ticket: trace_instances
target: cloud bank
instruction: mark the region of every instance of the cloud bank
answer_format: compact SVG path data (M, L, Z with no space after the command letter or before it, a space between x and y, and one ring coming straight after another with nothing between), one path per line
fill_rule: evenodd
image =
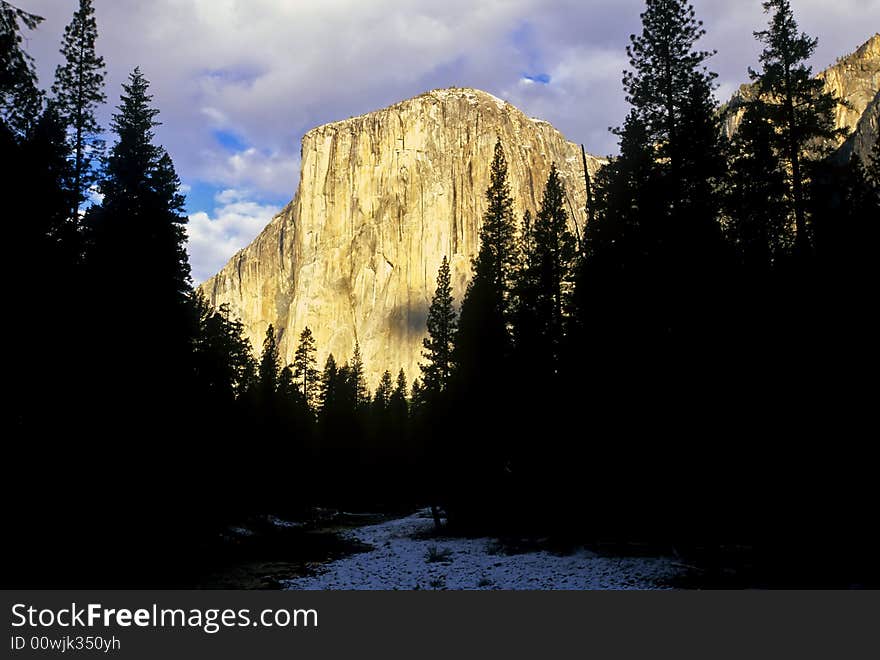
M620 80L627 63L625 48L630 34L640 29L641 0L449 0L438 2L412 0L94 0L100 33L98 48L108 63L107 95L115 105L121 81L138 64L149 78L164 124L156 133L173 157L184 182L210 193L191 197L190 252L197 280L215 271L240 247L258 233L270 212L293 196L298 179L300 137L313 126L367 112L437 87L454 85L482 88L555 125L571 140L585 143L590 152L601 155L615 152L616 143L607 128L621 124L626 111ZM725 98L746 79L747 67L755 64L759 48L751 33L766 24L759 0L695 0L694 5L708 32L702 46L719 51L710 64L719 74L719 98ZM802 29L821 38L814 65L818 71L869 38L880 24L880 0L836 0L831 11L826 0L793 0L793 5ZM18 5L48 18L38 32L29 36L27 47L37 59L43 85L50 86L61 34L74 10L76 0L16 0ZM230 189L248 192L249 197L229 204L218 201L217 194ZM102 117L106 126L111 108Z

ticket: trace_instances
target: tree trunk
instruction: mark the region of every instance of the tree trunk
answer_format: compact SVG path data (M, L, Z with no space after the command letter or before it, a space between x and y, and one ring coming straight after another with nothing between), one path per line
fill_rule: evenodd
M786 64L785 83L785 102L786 108L789 158L792 171L792 188L795 216L795 254L800 257L806 255L809 249L809 242L806 232L806 228L802 174L796 135L796 121L792 89L791 74Z

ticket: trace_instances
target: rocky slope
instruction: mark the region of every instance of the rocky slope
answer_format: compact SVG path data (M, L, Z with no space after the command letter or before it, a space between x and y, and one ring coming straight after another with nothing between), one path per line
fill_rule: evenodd
M476 253L495 138L505 146L516 215L537 210L551 163L555 162L565 185L571 228L582 234L586 204L581 147L569 142L547 122L529 118L510 104L478 90L456 88L433 91L376 112L312 129L303 137L301 178L295 198L252 242L200 288L215 307L228 302L233 314L242 318L252 343L258 350L270 322L280 334L281 356L290 362L301 330L308 325L316 337L321 365L331 351L339 362L350 358L356 340L361 345L370 389L374 388L383 369L405 369L410 380L417 375L428 307L435 288L436 274L444 254L450 260L455 299L460 303L470 274L470 262ZM588 166L594 175L603 162L588 155Z

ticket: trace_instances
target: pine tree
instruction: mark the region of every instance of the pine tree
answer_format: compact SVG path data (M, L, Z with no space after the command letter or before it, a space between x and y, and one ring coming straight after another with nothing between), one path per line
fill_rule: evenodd
M464 383L475 385L478 380L499 377L505 359L509 356L511 341L509 330L517 259L512 203L507 178L507 165L500 139L496 142L491 169L490 184L486 192L488 203L480 233L480 247L473 265L473 276L461 305L455 349L455 363Z
M336 408L338 400L338 369L336 361L332 353L328 356L321 374L319 398L320 404L320 413L322 417L325 417L333 412Z
M107 357L105 363L92 369L96 381L104 380L119 368L112 357L126 350L126 346L138 345L140 369L127 405L134 405L139 397L165 414L182 417L176 407L191 394L193 371L192 342L196 327L193 321L190 272L185 245L184 197L179 193L179 181L168 153L152 143L158 110L151 107L148 82L136 68L124 85L121 100L111 125L116 139L108 155L100 188L103 195L102 204L90 207L84 219L86 285L91 294L84 303L85 334L88 342L95 342L84 354ZM106 333L107 318L126 330L119 333ZM109 397L123 396L121 391L104 392ZM161 414L152 415L154 423L162 424ZM97 381L96 388L109 387Z
M518 244L519 260L514 289L514 299L512 321L513 338L517 363L521 365L524 374L535 374L537 365L543 360L538 351L541 321L538 311L539 280L540 270L536 259L535 226L530 210L525 211L521 224Z
M30 254L30 258L39 257L51 274L47 282L55 278L70 278L73 267L78 260L80 244L75 225L70 222L65 197L65 186L70 174L63 126L53 104L49 104L24 137L21 146L22 155L16 163L16 167L23 176L17 193L21 194L27 192L29 221L12 223L13 238L12 243Z
M731 165L726 191L727 220L725 232L737 251L740 262L750 270L767 271L791 244L790 236L791 218L788 207L786 174L774 152L773 145L775 129L769 118L762 112L765 106L761 103L749 103L738 130L731 143Z
M389 401L389 418L393 443L399 448L410 447L408 440L410 432L410 408L408 397L407 381L404 370L402 368L397 376L394 388Z
M834 128L833 111L840 101L823 90L823 81L813 78L812 69L806 63L815 50L818 40L800 32L788 0L768 0L763 3L764 12L771 15L768 29L755 32L755 37L765 46L760 56L762 71L749 70L750 77L756 82L759 94L758 102L764 105L760 112L778 129L773 133L775 150L788 169L792 208L795 221L795 250L799 255L809 251L810 241L808 234L805 189L806 181L805 162L820 159L829 153L833 140L842 135L842 131Z
M356 341L351 363L348 366L348 379L353 402L354 409L360 409L370 403L370 394L366 384L364 372L364 366L359 345Z
M496 141L490 173L490 184L486 192L488 207L484 215L480 233L480 249L474 264L475 277L483 277L491 284L498 299L496 303L503 316L507 314L511 288L516 264L515 225L513 218L513 204L507 179L507 162L500 139Z
M256 367L249 340L245 337L243 325L239 319L232 320L228 304L224 303L217 311L210 306L202 293L197 290L192 297L193 310L197 329L193 339L194 367L199 391L206 395L214 404L221 405L241 398L252 386L256 376Z
M627 51L633 70L625 72L623 83L630 103L649 144L656 145L658 169L666 180L663 197L657 200L660 218L664 213L678 216L681 224L688 219L715 220L712 207L704 208L713 199L707 184L722 173L715 108L712 91L715 74L707 70L703 63L715 53L695 49L695 44L705 33L691 5L685 0L646 0L646 10L641 15L643 27L641 35L633 35ZM693 230L688 226L675 231L685 235Z
M444 392L448 384L452 373L454 342L456 327L456 315L453 307L454 301L452 294L449 263L445 255L438 272L436 289L428 312L427 323L428 337L423 340L423 357L428 361L420 366L426 389L434 395Z
M52 90L60 115L68 128L69 137L68 141L72 162L72 177L70 185L71 205L71 218L76 219L80 208L87 199L89 191L95 180L94 164L100 157L104 142L100 139L101 129L95 115L95 110L107 100L103 90L105 71L104 59L95 53L97 30L92 0L79 0L79 7L65 30L61 52L65 62L57 67Z
M289 416L291 412L295 412L298 404L302 402L302 395L299 387L295 380L291 365L285 365L279 373L277 389L278 399L285 413Z
M0 118L11 133L21 135L26 133L34 121L41 113L43 96L37 85L37 75L32 57L21 47L22 41L21 26L29 30L35 30L44 18L17 8L4 0L0 0Z
M413 382L411 388L410 402L411 402L410 408L412 413L417 413L421 411L425 404L424 389L420 380L417 377Z
M630 70L624 74L623 83L631 108L622 127L614 132L620 137L621 155L596 175L596 220L586 230L586 255L578 270L573 315L566 344L574 349L562 364L587 401L594 428L617 425L626 419L656 419L685 404L690 411L702 411L714 402L707 396L716 383L708 377L724 371L713 364L723 339L724 290L727 261L720 228L721 208L719 190L726 170L713 94L715 75L705 66L712 54L697 47L704 31L690 3L683 0L646 0L641 33L630 38ZM614 448L591 449L606 453L602 459L581 452L580 460L622 461ZM650 461L640 459L634 468L648 480ZM638 420L632 426L635 436L647 436ZM556 466L564 474L578 460ZM646 445L639 456L655 456ZM559 418L550 414L548 424ZM578 448L565 448L577 455Z
M373 406L375 411L385 413L389 411L390 405L394 390L394 385L390 371L387 370L383 372L373 397Z
M156 151L158 158L150 177L152 192L148 208L156 223L153 230L157 246L164 248L156 256L157 274L165 284L167 300L179 309L184 308L192 290L191 270L186 249L187 235L185 229L187 218L185 210L185 197L180 193L181 183L170 155L160 146Z
M150 106L149 84L137 67L123 88L119 112L113 115L111 126L117 138L106 161L104 176L100 184L103 200L100 206L92 209L86 220L94 260L108 270L116 271L115 277L129 278L126 285L140 287L137 293L144 301L163 306L162 317L166 321L173 308L186 308L191 287L190 272L185 246L185 231L184 198L179 192L180 183L170 157L165 150L152 144L159 111Z
M408 391L406 375L402 368L398 374L393 392L390 399L390 407L392 415L392 419L396 427L400 427L404 425L408 417L408 404L407 395Z
M615 130L620 139L620 155L600 170L596 178L596 221L585 229L585 242L587 257L592 263L598 260L620 264L637 257L644 252L648 234L654 231L651 220L652 213L657 211L656 202L660 185L655 146L651 141L645 123L633 109L627 117L623 127Z
M271 323L266 331L263 343L261 356L258 369L260 389L264 396L269 397L278 390L281 377L280 357L275 336L274 328Z
M534 256L529 260L537 270L537 290L536 305L537 317L542 327L543 340L548 346L550 359L555 362L559 361L567 310L567 299L570 292L576 253L575 240L568 228L565 205L564 186L553 163L544 191L541 208L534 226Z
M529 328L530 323L536 315L537 278L538 270L535 260L535 226L530 209L526 210L521 223L518 239L518 264L513 291L513 325L514 344L518 347L528 340L525 338L534 334Z
M519 234L519 247L518 274L523 272L527 273L534 272L535 268L534 258L535 254L535 228L531 210L526 210L523 217Z
M357 389L356 381L353 375L352 369L348 362L345 362L338 367L337 376L336 398L337 408L335 412L336 422L349 422L353 416L354 412L358 410L356 389Z
M302 393L301 387L294 375L294 369L291 363L282 368L279 374L279 381L276 395L277 407L279 414L279 427L288 439L298 443L312 430L314 421L314 412L307 404ZM293 445L288 442L278 448L282 458L286 455L293 459L295 454Z
M319 402L320 373L317 368L317 360L316 356L317 350L314 338L311 329L307 327L301 332L299 344L295 352L293 364L294 368L293 375L298 384L303 398L311 410L316 410Z
M124 85L118 112L113 115L111 126L117 138L107 158L100 187L103 197L102 204L90 208L84 220L86 241L86 261L97 308L91 315L97 319L112 310L112 316L127 327L128 340L137 342L156 379L173 379L167 386L154 385L158 389L187 388L193 329L192 323L190 270L186 249L184 198L179 192L180 183L170 157L164 149L153 144L157 110L150 105L149 83L136 68ZM127 302L132 299L139 301L135 308ZM144 377L142 385L146 388L149 379Z
M135 68L124 85L117 113L112 116L111 128L118 137L107 158L104 178L101 183L101 193L112 201L131 200L131 204L142 203L151 190L151 179L160 157L160 150L151 143L154 137L153 129L161 124L156 120L159 110L150 106L153 97L148 92L149 84L139 68Z

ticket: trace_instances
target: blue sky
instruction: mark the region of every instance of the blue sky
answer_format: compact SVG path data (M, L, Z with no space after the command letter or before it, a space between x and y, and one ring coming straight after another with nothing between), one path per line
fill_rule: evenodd
M642 0L273 0L94 0L100 33L98 49L108 62L107 95L110 102L100 117L106 127L127 73L138 64L149 79L163 123L156 135L172 155L184 185L190 217L189 250L196 282L210 276L237 250L245 246L294 195L298 179L300 138L311 127L374 110L433 88L455 85L481 88L520 107L526 113L550 121L568 137L599 156L615 152L616 144L607 128L618 125L627 112L620 83L629 34L638 30ZM751 35L765 23L760 0L694 0L694 5L708 32L703 47L718 50L710 65L719 75L718 97L725 100L746 78L747 66L754 66L759 48ZM835 0L792 0L801 28L821 39L813 65L820 70L868 39L880 27L880 0ZM43 87L50 87L62 32L77 4L76 0L15 0L15 4L48 19L25 45L36 58Z

